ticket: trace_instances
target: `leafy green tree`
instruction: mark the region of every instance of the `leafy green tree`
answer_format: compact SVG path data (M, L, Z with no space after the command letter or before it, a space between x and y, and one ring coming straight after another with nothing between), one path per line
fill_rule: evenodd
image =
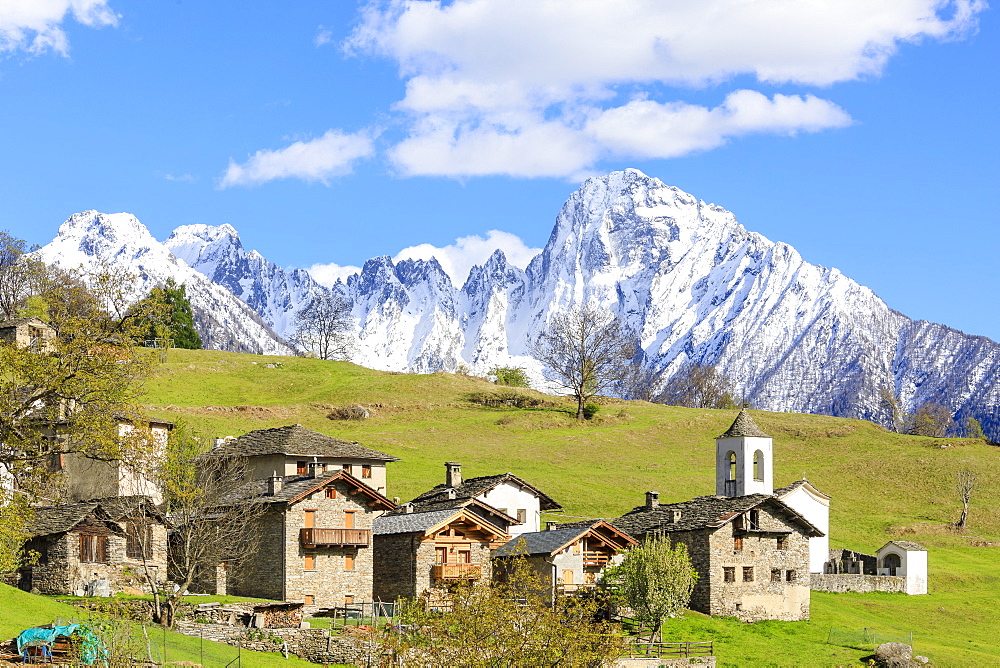
M163 287L154 287L147 298L140 303L145 305L157 315L149 320L143 335L145 339L170 339L172 347L188 349L202 349L203 343L194 326L193 312L184 284L178 285L173 278L168 278Z
M34 294L50 315L57 335L45 348L38 349L0 341L0 470L16 490L0 512L0 565L8 565L19 558L19 540L29 516L22 511L33 500L50 494L56 473L49 465L60 454L77 453L94 460L119 460L126 464L146 459L155 443L146 430L137 427L124 436L118 432L122 419L137 425L148 424L142 412L142 385L152 369L149 353L135 346L137 318L130 316L123 317L128 277L104 273L85 277L67 272L49 271L33 287L39 291Z
M595 666L608 665L619 656L623 646L621 637L611 624L595 621L599 601L565 597L551 598L551 591L521 555L506 561L501 582L489 583L460 584L445 592L437 591L433 607L427 604L431 591L416 601L400 601L400 621L412 632L387 634L379 650L390 654L396 666L451 666L465 668L527 666Z
M919 435L940 438L945 437L954 425L951 410L941 405L929 402L918 407L915 412L906 416L905 423L906 433L913 435Z
M965 419L963 426L964 437L972 439L985 439L985 435L981 425L977 419L971 415Z
M530 388L530 382L525 369L522 367L507 367L495 366L488 372L488 376L494 378L495 384L513 387Z
M627 551L621 564L606 571L605 581L613 589L615 600L621 605L630 609L638 622L650 631L649 643L653 642L658 635L665 619L679 615L688 606L698 574L692 565L684 543L671 544L668 537L654 536Z

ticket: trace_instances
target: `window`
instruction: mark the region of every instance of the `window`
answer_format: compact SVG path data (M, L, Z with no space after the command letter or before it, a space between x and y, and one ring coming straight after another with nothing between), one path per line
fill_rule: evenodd
M152 528L148 523L130 522L126 522L126 556L131 559L141 560L142 559L150 559L152 555Z
M791 582L797 581L796 580L796 571L792 570L788 570L786 573L786 581Z
M344 524L344 528L349 529L353 529L355 526L355 511L345 511Z
M736 481L737 469L737 460L735 452L731 451L728 454L729 465L728 468L728 476L727 480L732 481Z
M757 450L754 455L754 481L764 481L764 456L761 450Z
M307 472L307 463L304 461L296 461L296 475L305 475Z
M743 566L743 582L754 582L754 568L751 566Z
M304 510L304 522L303 526L306 528L315 528L315 522L316 510Z
M362 465L362 478L367 479L372 478L372 465Z
M439 546L435 548L436 554L436 564L444 564L448 562L447 555L448 557L448 552L447 547Z
M81 562L102 563L107 563L107 536L101 536L84 534L80 534L79 539L79 559Z
M518 524L525 524L527 520L527 509L517 509L517 514L516 516Z
M345 595L344 600L344 604L347 605L352 605L354 602L354 596L352 595Z
M782 578L781 577L781 569L771 569L771 582L780 582Z
M314 605L314 595L305 595L304 598L304 603L305 605L310 606Z
M337 490L332 487L326 487L325 490L325 497L328 499L337 499Z
M343 470L349 473L351 472L351 464L343 464L342 467Z
M345 555L344 560L344 571L355 571L355 557L352 555Z
M743 551L743 537L734 537L734 551Z
M755 531L760 529L760 518L758 509L751 509L748 513L747 517L748 521L748 530Z
M304 570L308 571L312 571L316 570L316 560L315 555L311 554L306 554L304 557Z
M778 536L776 539L776 550L785 550L786 548L787 536Z
M730 583L735 582L735 567L723 567L723 578L724 582Z
M562 576L563 584L575 584L575 574L573 569L563 569Z

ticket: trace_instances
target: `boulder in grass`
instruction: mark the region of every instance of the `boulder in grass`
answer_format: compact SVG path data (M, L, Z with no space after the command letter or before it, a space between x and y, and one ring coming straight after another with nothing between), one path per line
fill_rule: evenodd
M875 659L876 665L885 668L900 668L915 665L912 659L912 650L911 646L904 643L890 642L878 646L875 653Z

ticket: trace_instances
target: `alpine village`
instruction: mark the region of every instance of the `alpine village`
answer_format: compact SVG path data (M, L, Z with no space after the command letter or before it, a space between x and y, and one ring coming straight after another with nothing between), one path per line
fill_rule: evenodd
M690 408L596 394L562 398L533 391L515 369L497 369L489 380L464 373L394 374L329 360L202 351L181 286L169 286L134 312L140 331L160 317L159 335L195 340L186 348L169 347L172 339L144 339L102 311L61 314L64 330L38 317L12 318L0 325L7 370L4 428L4 628L24 626L2 648L8 661L80 665L261 665L460 666L915 665L932 661L911 649L948 651L926 614L966 614L957 602L980 586L995 591L994 542L969 536L969 494L953 500L947 474L930 474L929 468L957 469L969 492L970 462L983 463L995 450L984 439L903 435L858 420L754 411L727 397L719 408ZM945 571L960 568L964 559L984 569L982 582ZM988 665L997 657L983 649L982 662L944 659L940 665ZM154 315L171 296L173 313ZM941 521L958 511L965 504L959 522Z

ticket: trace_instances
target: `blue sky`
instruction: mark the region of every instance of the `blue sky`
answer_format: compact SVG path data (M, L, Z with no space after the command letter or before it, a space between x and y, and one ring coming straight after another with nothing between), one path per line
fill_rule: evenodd
M150 0L1 0L0 10L0 227L36 243L46 244L69 214L86 209L133 212L161 240L177 225L231 223L246 244L283 266L337 265L316 273L327 276L377 255L437 255L458 273L499 245L521 264L545 242L562 202L585 176L633 166L733 212L746 228L795 246L809 262L840 268L904 313L1000 340L994 296L1000 291L997 167L1000 44L996 11L972 0L819 0L812 2L709 0L699 3L652 0L495 0L253 3Z

